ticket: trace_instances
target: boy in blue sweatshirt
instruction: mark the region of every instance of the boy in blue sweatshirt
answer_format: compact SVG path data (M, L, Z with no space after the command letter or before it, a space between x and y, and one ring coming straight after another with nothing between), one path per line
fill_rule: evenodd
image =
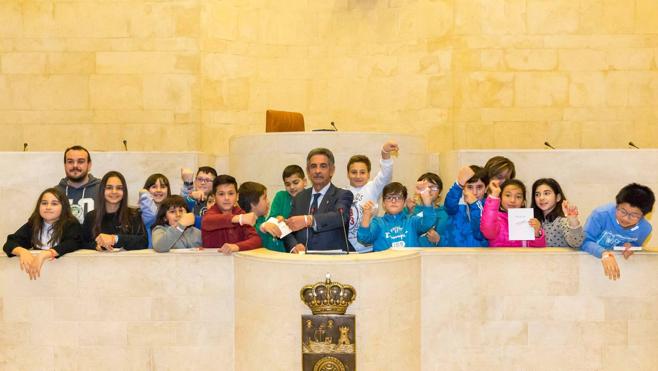
M402 184L395 182L386 185L383 190L383 203L386 213L381 217L372 217L376 212L373 201L369 201L363 204L363 214L361 224L357 233L358 240L365 244L373 244L373 251L382 251L394 247L419 247L418 238L435 224L436 216L432 201L428 181L422 181L417 183L417 189L423 203L421 215L410 215L404 212L407 195L407 189Z
M652 210L655 200L654 194L650 188L636 183L632 183L622 188L616 196L616 203L601 206L593 211L587 220L584 229L585 238L581 249L601 259L605 274L614 281L620 277L619 268L612 251L616 245L625 247L623 255L626 260L634 253L628 249L633 246L642 246L652 229L651 224L643 217Z
M444 206L445 211L450 217L448 226L445 230L445 235L443 240L446 241L445 246L460 247L488 247L488 240L482 235L480 228L480 223L486 189L489 182L487 169L474 165L462 167L458 173L457 180L452 186L446 196Z

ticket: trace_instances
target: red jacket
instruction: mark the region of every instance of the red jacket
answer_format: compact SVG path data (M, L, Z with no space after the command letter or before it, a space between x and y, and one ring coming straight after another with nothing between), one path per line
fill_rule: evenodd
M213 207L207 210L202 219L201 227L202 233L202 244L204 248L219 248L225 243L229 243L236 244L243 251L255 249L262 246L262 242L254 227L247 225L242 226L231 222L233 216L246 213L239 207L235 206L230 213L222 213L216 204Z

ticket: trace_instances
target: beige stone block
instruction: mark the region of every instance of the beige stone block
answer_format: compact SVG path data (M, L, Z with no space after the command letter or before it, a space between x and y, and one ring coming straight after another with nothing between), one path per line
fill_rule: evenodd
M572 296L557 296L554 300L554 304L552 308L552 317L556 320L589 321L605 321L604 311L605 306L603 300L599 298Z
M584 49L565 49L559 51L559 70L581 71L585 71L608 70L608 64L606 60L606 52L602 50Z
M602 360L603 370L655 370L655 367L658 362L658 356L653 345L642 344L640 345L626 346L622 345L606 346L603 350Z
M34 76L29 81L29 100L30 108L35 109L83 109L88 108L89 90L89 80L87 76L77 75L53 75L49 76Z
M505 51L505 62L509 69L516 70L536 70L541 71L554 70L557 65L557 53L555 50L527 49L510 49Z
M50 37L57 33L57 27L53 16L55 5L53 2L32 2L23 4L20 10L22 14L23 32L21 36L28 37Z
M144 77L143 82L144 107L148 109L169 109L175 112L188 112L194 107L197 85L197 78L192 75L152 75Z
M35 346L33 345L24 344L16 345L17 344L0 347L0 368L8 370L38 370L53 369L53 349L49 346L42 346L39 350L41 351L35 351Z
M653 49L616 49L606 51L606 58L610 69L617 70L647 70L651 69L654 58L654 54Z
M606 101L607 105L612 107L629 106L634 107L655 105L658 101L658 78L655 72L643 71L620 71L608 73L606 84Z
M154 3L138 3L132 9L129 21L129 26L130 36L134 38L144 38L167 37L175 36L176 22L175 20L177 8L170 2L158 2Z
M494 133L494 124L490 122L454 122L454 142L455 148L462 148L483 149L490 148L496 144L493 139Z
M230 348L209 345L196 347L186 346L165 346L154 348L150 365L155 369L190 370L209 370L214 369L229 370L234 369L234 361L232 357ZM268 369L277 369L277 361L272 364L268 365ZM290 365L285 366L290 368Z
M658 125L653 121L649 122L645 121L636 121L633 126L633 130L632 137L635 144L641 148L656 147L656 142L658 139Z
M635 32L635 9L622 1L614 0L604 0L581 3L579 31L585 34L631 34Z
M2 24L0 26L0 32L5 38L16 37L20 37L23 31L22 8L22 4L15 2L3 2L0 6L0 14L3 20Z
M495 122L493 126L494 135L493 139L496 147L501 148L542 148L547 134L547 123L543 121L537 122Z
M91 75L89 80L90 104L91 108L104 109L140 109L143 105L143 97L142 93L143 85L141 76L135 75Z
M472 73L467 73L463 76L455 76L455 81L459 81L455 98L454 106L473 107L508 107L512 105L514 100L514 73L502 73L474 72Z
M224 313L214 313L214 318L209 321L187 321L181 324L177 331L176 337L179 345L192 346L219 346L225 349L232 347L233 343L234 322L233 317L226 318Z
M53 299L45 297L17 297L13 296L4 298L4 320L12 322L50 321L54 319L53 304Z
M245 110L248 106L250 94L250 88L249 79L245 78L236 78L234 79L228 79L223 82L224 94L224 101L228 109L233 110Z
M568 101L568 77L563 73L542 72L538 73L526 72L521 73L516 73L514 79L514 85L515 105L521 107L562 106Z
M655 5L655 3L650 0L638 0L635 5L635 31L641 33L646 34L650 34L658 32L658 26L655 21L658 17L658 10Z
M73 52L60 52L58 53L48 53L47 56L46 72L54 74L90 74L94 72L95 68L95 56L93 53Z
M485 70L492 71L503 70L505 67L505 52L501 49L485 49L480 51L480 64L481 68Z
M526 9L525 2L516 0L498 0L492 1L471 0L467 1L459 1L454 4L455 10L455 29L458 34L491 34L495 35L504 34L518 34L525 33L526 29L525 15Z
M130 347L87 346L76 347L73 356L77 369L84 370L94 369L95 370L114 370L118 369L127 370L143 370L152 368L153 360L152 347L130 345ZM71 349L64 349L62 357L71 353ZM57 347L56 352L63 351Z
M528 0L526 5L527 7L527 16L528 32L532 34L555 34L572 33L578 30L579 24L579 4L572 1L564 0L549 1L537 0Z
M179 73L194 73L198 72L198 62L195 55L188 52L179 53L171 52L150 52L128 51L126 52L100 52L96 53L96 73L101 74L156 74Z
M95 109L92 116L86 121L106 125L110 123L117 124L133 123L150 124L165 124L174 122L174 113L170 110L136 110L122 109L122 107L118 107L112 110L100 109Z
M551 317L554 305L554 298L546 296L506 296L504 299L504 309L503 320L521 320L544 319L550 319Z
M160 298L153 298L151 306L151 318L155 320L185 320L187 321L198 320L200 316L200 306L198 300L193 297L164 297Z
M605 310L605 320L658 320L658 313L654 310L656 305L658 304L658 298L654 297L613 297L603 298Z
M21 344L25 345L29 344L30 338L30 331L32 326L37 324L31 324L28 322L14 322L6 319L0 322L0 345L4 347L9 346L16 344Z
M586 320L577 322L581 330L580 339L587 350L594 349L598 349L602 346L607 345L628 345L628 321L623 320L617 321L612 321L608 320L604 321L592 321Z
M429 79L427 90L428 98L430 106L435 107L452 107L452 99L453 85L451 77L444 75L442 76L434 76Z
M74 321L49 321L47 322L40 322L31 327L30 336L30 344L36 345L53 346L75 346L79 344L79 324Z
M571 106L580 107L584 106L589 107L595 107L604 106L606 102L606 78L604 72L572 72L569 87L569 103Z
M181 325L174 322L168 322L161 321L157 322L131 322L127 324L127 332L128 346L141 345L159 346L174 345L177 343L176 332Z
M79 344L87 346L101 346L124 347L128 346L127 329L127 324L123 322L91 321L81 321L79 324Z
M626 148L629 140L631 140L633 128L631 122L617 121L590 121L581 123L582 129L582 139L581 148Z
M125 37L129 36L129 20L132 8L124 3L104 2L99 3L83 2L76 2L72 3L57 3L52 14L56 31L54 34L61 37L75 37L81 35L92 38L111 37Z
M36 53L4 53L1 58L2 72L5 74L43 74L46 70L46 54L42 53Z
M546 136L548 142L556 148L580 148L582 141L582 130L580 122L562 121L552 121L547 123L548 130Z
M658 340L658 321L654 320L628 320L628 345L631 346L638 345L655 344Z
M213 38L233 40L237 38L238 32L238 22L239 10L235 5L227 2L212 2L203 4L201 14L201 28L206 37Z

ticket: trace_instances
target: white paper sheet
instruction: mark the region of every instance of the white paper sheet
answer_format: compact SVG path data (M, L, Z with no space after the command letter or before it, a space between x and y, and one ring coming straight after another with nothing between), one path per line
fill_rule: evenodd
M511 240L534 240L535 236L534 229L529 224L530 219L534 218L534 213L532 208L513 208L508 210L508 216L509 238Z
M282 238L286 236L291 233L292 233L291 229L288 227L286 223L282 221L280 223L276 218L272 217L265 222L267 223L271 223L276 224L279 228L282 234L281 234L280 238Z

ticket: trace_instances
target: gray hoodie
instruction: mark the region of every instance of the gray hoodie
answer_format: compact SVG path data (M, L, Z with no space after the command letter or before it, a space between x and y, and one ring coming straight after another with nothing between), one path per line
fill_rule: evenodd
M89 181L78 188L68 185L68 180L66 177L61 179L56 188L62 191L68 197L71 207L71 211L81 224L84 222L84 216L90 211L94 210L95 202L99 191L100 179L96 178L91 174L89 174Z

